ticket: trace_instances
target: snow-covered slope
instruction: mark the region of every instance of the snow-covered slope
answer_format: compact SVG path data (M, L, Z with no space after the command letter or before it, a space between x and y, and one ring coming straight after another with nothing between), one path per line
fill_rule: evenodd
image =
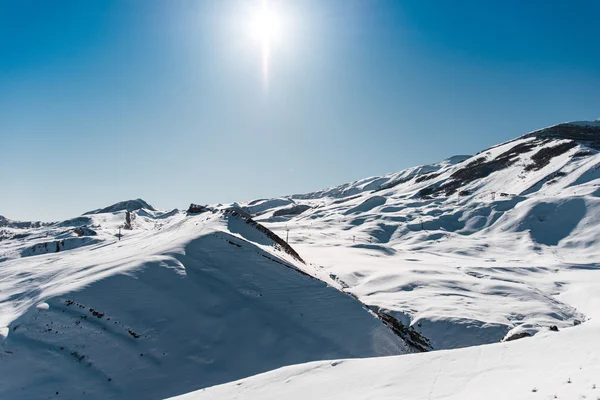
M191 205L189 212L155 210L143 200L126 201L57 224L0 222L0 345L0 375L11 377L0 382L0 398L80 397L105 398L156 398L172 396L292 364L325 359L338 360L297 365L190 394L191 398L428 398L594 398L599 356L597 344L600 276L600 122L583 121L543 128L471 156L456 156L436 164L417 167L316 192L212 207ZM350 361L341 359L391 355L438 350L424 354ZM133 229L119 231L129 213Z
M595 267L600 259L600 245L597 227L600 222L600 125L596 122L575 122L542 129L483 151L470 158L456 157L436 165L415 168L310 194L260 201L264 205L256 217L279 234L289 234L290 241L307 259L306 271L356 296L375 310L382 310L429 341L428 349L446 349L494 342L543 330L551 326L568 327L586 317L577 309L555 299L563 290L563 283L555 277L560 268L577 265L583 268ZM279 211L301 206L306 210L296 215ZM240 203L247 211L254 212L250 204Z
M283 197L286 209L302 206L307 209L300 214L276 215L281 206L263 207L259 219L276 232L289 232L291 244L304 255L306 271L354 295L374 309L390 313L407 332L418 333L431 349L452 349L393 357L359 360L334 360L293 366L182 396L185 400L224 399L295 399L314 398L343 399L600 399L600 291L600 248L598 230L600 219L600 124L596 122L576 122L543 129L486 150L461 162L435 168L435 172L414 174L408 179L370 178L376 185L360 191L362 181L307 195Z
M134 212L133 231L124 231L121 241L117 236L126 212L101 213L29 231L29 236L0 243L5 259L0 265L0 328L0 376L0 398L38 399L43 398L164 398L291 364L340 357L363 357L400 354L413 351L374 315L353 298L299 271L300 260L284 250L267 234L235 212L215 209L198 214L179 212L165 213L145 209ZM87 222L85 229L68 227ZM48 252L49 245L40 243L59 243Z
M600 332L600 296L597 291L600 271L579 271L566 271L560 276L574 286L574 290L566 292L564 298L583 310L592 320L579 326L555 332L549 331L530 338L509 342L459 349L390 357L355 360L335 360L285 367L274 371L181 396L177 400L228 400L233 399L256 400L301 400L309 398L335 400L392 400L399 399L422 400L454 400L477 399L501 400L512 399L561 399L565 400L588 399L594 400L600 398L600 347L597 342Z

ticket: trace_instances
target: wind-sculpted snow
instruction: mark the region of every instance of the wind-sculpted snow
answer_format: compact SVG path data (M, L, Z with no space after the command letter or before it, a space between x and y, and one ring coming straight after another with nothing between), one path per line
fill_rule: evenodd
M360 204L346 211L345 215L352 214L363 213L370 211L376 207L383 206L386 202L386 198L381 196L374 196L367 199Z
M269 200L259 200L251 202L244 208L244 211L251 215L255 215L254 216L262 214L264 211L272 209L276 207L287 206L293 205L295 203L290 199L273 199Z

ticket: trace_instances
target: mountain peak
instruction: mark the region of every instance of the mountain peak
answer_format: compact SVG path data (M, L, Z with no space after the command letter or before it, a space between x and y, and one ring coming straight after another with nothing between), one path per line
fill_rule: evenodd
M148 203L142 199L138 198L138 199L122 201L107 207L90 211L83 214L84 215L96 214L105 213L111 213L121 211L135 211L143 208L148 210L155 211L155 208Z

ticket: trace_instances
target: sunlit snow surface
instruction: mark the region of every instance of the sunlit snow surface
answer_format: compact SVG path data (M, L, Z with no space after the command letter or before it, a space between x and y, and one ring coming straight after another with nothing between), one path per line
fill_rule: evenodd
M418 194L424 188L444 185L456 171L482 159L491 160L521 144L532 142L534 138L523 138L490 149L468 159L458 158L435 165L417 168L382 178L373 178L342 186L349 196L338 197L339 188L288 199L295 204L311 205L311 209L296 216L275 217L265 204L275 203L274 210L291 207L278 205L282 200L265 200L260 215L254 217L282 236L289 230L290 243L307 259L306 271L356 296L364 303L390 311L396 318L429 338L433 349L445 349L497 342L518 332L534 333L552 326L569 327L586 316L570 304L558 300L558 295L566 290L567 283L561 277L561 272L594 269L600 266L600 157L596 150L578 145L555 157L538 170L526 170L534 154L565 142L560 140L537 143L530 150L516 156L510 166L463 185L454 194L423 197ZM402 182L387 190L362 190L366 181L384 187L391 182ZM415 171L419 171L417 177L405 180ZM256 208L260 203L253 202L250 206Z
M473 157L456 156L442 162L355 182L308 194L224 205L199 215L143 209L135 211L134 228L119 241L116 235L125 218L125 211L100 212L49 226L0 225L0 330L0 375L10 377L0 381L0 398L154 398L178 395L211 385L244 379L188 394L193 399L269 399L292 398L363 399L600 398L599 366L600 252L600 163L598 122L578 123L548 128L486 150ZM426 340L429 353L359 360L343 360L415 352L352 297L378 312L384 312ZM289 242L306 263L300 262L242 220L222 212L230 207L242 210ZM286 367L250 378L245 377L287 365L326 359L334 360ZM72 229L84 225L98 234L77 236Z
M186 399L295 399L314 398L341 399L600 399L600 256L599 251L600 161L596 144L581 142L532 169L534 155L552 153L555 147L569 141L561 138L540 140L533 135L495 147L453 166L449 162L421 168L439 175L417 183L415 178L396 184L399 176L411 175L415 169L381 178L373 178L315 193L288 198L293 204L310 204L312 209L297 216L275 217L266 206L257 218L278 233L289 231L290 242L309 262L305 270L353 294L368 305L384 308L431 340L432 349L455 349L419 354L364 360L337 360L293 366L182 396ZM531 143L535 146L515 156L512 164L463 185L452 195L420 196L419 190L452 181L453 174L482 159L493 160L519 145ZM526 335L536 335L502 343L494 342ZM598 127L598 123L577 123L572 125ZM376 181L376 187L363 188ZM457 349L487 343L493 344Z
M296 271L297 260L274 247L265 235L249 227L243 219L217 211L193 216L178 212L162 215L141 209L136 214L133 231L123 231L122 241L115 237L125 212L95 215L91 226L96 228L95 243L73 249L33 256L13 243L7 247L9 259L0 264L1 324L5 338L0 345L0 398L45 398L56 395L60 398L161 398L240 378L286 365L335 357L362 357L401 354L412 351L359 302L318 280ZM25 250L38 240L67 236L64 227L46 227L24 244Z

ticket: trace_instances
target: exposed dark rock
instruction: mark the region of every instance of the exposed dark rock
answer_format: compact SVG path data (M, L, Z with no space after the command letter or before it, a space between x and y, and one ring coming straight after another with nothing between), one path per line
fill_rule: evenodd
M21 234L16 234L10 239L24 239L32 235L29 233L19 233Z
M529 333L524 331L522 332L516 333L510 336L503 341L511 341L521 339L523 338L533 336Z
M600 150L600 126L594 125L585 125L574 123L564 123L532 132L523 137L529 137L533 136L538 138L549 139L568 139L579 142L589 147Z
M384 184L379 187L378 189L374 190L374 192L377 192L393 188L394 187L407 182L411 180L413 178L411 177L409 178L401 178Z
M483 156L467 164L453 173L448 181L438 186L432 186L422 189L419 193L420 197L434 195L444 193L448 196L456 192L458 188L468 183L488 176L492 173L507 168L516 162L518 155L532 150L537 144L528 142L515 145L509 150L503 153L494 159L487 161Z
M141 336L132 330L130 329L127 330L128 332L133 338L137 339Z
M531 158L533 162L525 167L525 171L539 170L546 166L550 163L551 159L560 155L561 155L575 147L577 144L571 141L572 142L567 142L551 147L546 147L541 149L535 154Z
M400 322L395 318L378 307L374 306L367 306L371 311L375 312L381 321L391 329L396 335L404 340L408 345L421 352L426 352L432 349L430 341L425 337L411 327L410 326L406 326Z
M82 355L76 351L73 351L71 354L72 356L80 362L84 360L87 357L84 355Z
M97 234L98 233L94 230L86 226L82 226L74 229L73 230L74 233L78 236L96 236Z
M87 237L78 237L74 238L69 238L61 240L39 243L21 250L21 257L35 256L36 255L51 253L55 253L80 247L94 244L100 242L100 240Z
M278 210L273 213L274 218L275 217L293 215L298 215L311 208L310 206L306 205L296 205L294 206Z
M230 207L224 211L225 214L229 214L233 215L240 216L245 219L252 219L252 215L244 209L243 208L232 206L234 207Z
M231 209L223 210L224 214L242 218L247 224L253 227L264 234L270 239L284 251L289 254L297 260L303 263L305 263L298 253L286 242L273 232L269 229L265 227L251 218L248 214L236 208L229 208Z
M61 222L56 224L56 226L63 227L80 227L90 225L93 223L92 219L89 217L79 216L81 217L78 217L67 220Z
M431 173L429 174L423 175L418 177L415 179L415 183L420 183L424 181L430 180L436 178L442 174L440 173Z
M562 171L558 171L554 173L547 176L549 177L546 178L547 184L552 184L559 180L559 178L563 177L567 175L568 174Z
M542 145L558 140L569 140L555 146L542 148L532 156L532 163L525 168L525 171L538 170L549 164L550 160L572 149L579 144L595 149L600 150L600 127L570 123L566 123L539 130L523 136L518 139L529 138L534 138L529 141L515 145L507 151L490 160L485 157L479 157L457 170L451 175L450 179L442 184L435 184L423 189L419 193L419 197L433 196L441 194L448 196L454 193L463 185L488 176L492 173L506 168L512 165L519 159L519 155L527 153ZM578 152L578 156L588 155L588 152Z
M98 318L102 318L104 315L104 313L101 313L95 310L90 308L90 313L91 311L92 315Z
M352 196L340 199L332 202L332 204L341 204L357 198L361 197L361 195L354 195L356 196Z
M209 211L209 208L199 205L192 203L191 203L187 211L190 214L197 214Z
M127 210L126 213L126 217L125 222L123 226L124 229L128 230L132 230L132 216L131 212Z

